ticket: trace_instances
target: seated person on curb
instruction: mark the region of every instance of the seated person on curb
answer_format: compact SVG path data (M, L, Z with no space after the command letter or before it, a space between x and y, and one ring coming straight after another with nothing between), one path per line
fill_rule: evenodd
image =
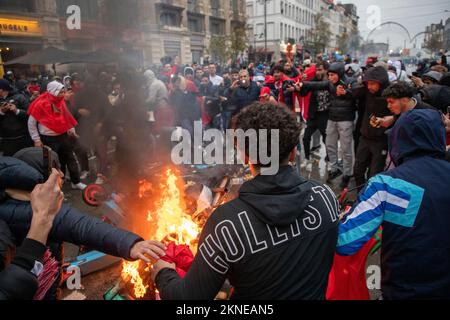
M210 217L201 233L197 254L189 271L182 280L175 271L174 265L160 260L154 265L153 274L162 299L173 300L214 299L227 278L234 288L233 300L244 299L307 299L316 300L325 299L329 273L332 265L337 238L338 216L338 204L333 193L327 186L302 178L289 163L298 145L301 131L294 115L285 107L275 106L271 104L254 103L241 111L235 118L235 128L245 130L256 129L256 140L266 139L259 129L278 130L279 136L279 150L275 150L269 145L268 154L274 153L279 155L280 168L275 175L264 175L267 166L260 165L258 159L249 164L255 178L242 184L238 198L219 207ZM245 158L249 160L249 150L243 150Z
M450 181L450 164L444 160L445 154L445 128L440 112L433 110L412 110L403 114L394 125L389 137L389 152L395 168L370 179L366 187L339 227L339 237L337 252L342 255L352 255L361 249L372 237L381 225L383 229L383 237L381 251L381 288L384 300L409 299L448 299L450 295L450 199L447 192Z

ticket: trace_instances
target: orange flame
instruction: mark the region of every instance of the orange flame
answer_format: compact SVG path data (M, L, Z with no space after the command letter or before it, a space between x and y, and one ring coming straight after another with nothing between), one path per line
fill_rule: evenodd
M178 244L191 244L198 236L200 230L196 223L193 222L191 216L184 213L185 205L181 192L177 185L178 178L170 168L166 172L167 181L161 185L162 195L155 212L149 212L147 220L150 221L157 220L157 229L155 237L157 239L162 240L167 237Z
M156 222L158 226L155 233L148 238L161 240L166 239L173 241L178 244L189 244L195 254L196 248L195 241L199 235L200 229L198 225L192 221L191 217L184 213L185 205L182 192L177 184L179 177L169 168L165 173L165 180L160 186L162 194L157 204L157 208L154 212L148 211L147 220L150 222ZM123 261L122 279L131 278L131 283L134 284L134 294L136 298L142 298L145 294L148 286L144 286L143 281L139 273L139 261L133 262ZM143 198L146 192L153 190L152 185L145 180L139 181L139 190L138 197Z
M143 198L146 193L153 190L152 184L145 180L141 180L140 182L139 180L139 189L138 194L139 198Z
M123 262L122 277L124 279L131 278L130 281L134 286L134 294L136 298L140 298L144 297L148 287L148 285L144 285L141 277L138 270L140 264L140 260L138 260L133 262L125 261Z

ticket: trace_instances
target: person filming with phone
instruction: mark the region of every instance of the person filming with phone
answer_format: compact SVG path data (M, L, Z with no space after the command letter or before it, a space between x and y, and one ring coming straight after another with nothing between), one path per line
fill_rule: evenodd
M26 98L21 94L15 94L8 81L4 79L0 79L0 148L4 156L11 156L21 149L32 146L32 141L29 135L27 125L28 116L27 115L28 103Z
M236 106L236 107L233 113L233 116L245 107L249 105L254 102L258 101L260 93L260 88L255 82L251 81L248 69L242 69L239 73L239 80L236 80L232 83L231 88L232 92L231 97L232 101L232 105Z

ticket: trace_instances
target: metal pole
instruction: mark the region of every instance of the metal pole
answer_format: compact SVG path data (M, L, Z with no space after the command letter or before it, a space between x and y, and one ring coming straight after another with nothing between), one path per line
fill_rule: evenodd
M263 0L264 2L264 26L265 48L265 60L267 63L267 0Z

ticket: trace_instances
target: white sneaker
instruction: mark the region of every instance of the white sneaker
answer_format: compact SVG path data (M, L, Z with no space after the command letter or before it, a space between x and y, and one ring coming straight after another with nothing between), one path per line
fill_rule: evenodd
M104 184L105 182L105 181L101 176L97 176L97 178L95 182L95 184L100 185Z
M72 189L77 190L84 190L87 186L86 184L79 182L81 183L75 184L71 183L71 185Z
M300 167L301 169L305 169L308 163L308 160L303 160L302 162L301 160Z
M307 160L306 171L311 172L312 170L312 166L314 162L314 160Z
M87 178L89 174L89 172L87 171L82 171L80 174L80 179L83 180L87 179Z

